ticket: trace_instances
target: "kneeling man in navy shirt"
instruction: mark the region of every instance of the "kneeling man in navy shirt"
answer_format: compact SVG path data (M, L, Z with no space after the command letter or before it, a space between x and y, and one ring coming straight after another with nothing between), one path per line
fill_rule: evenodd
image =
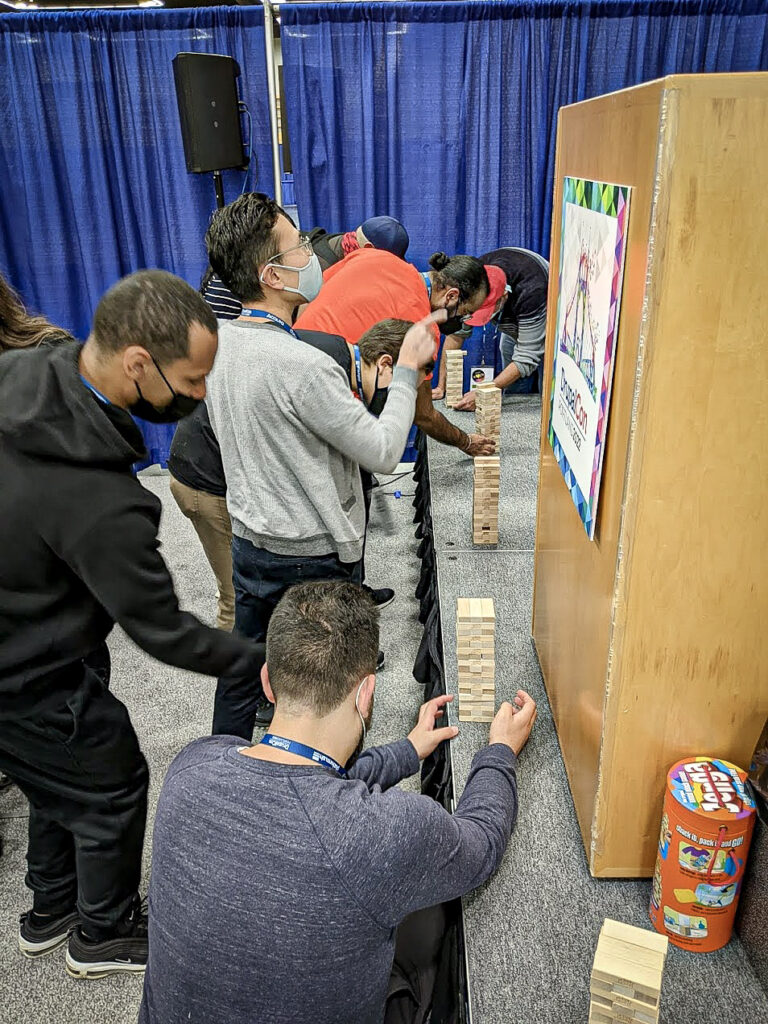
M462 796L452 815L431 798L397 788L441 742L454 738L458 729L438 724L450 696L437 697L422 706L416 726L405 739L360 753L373 713L379 632L377 607L357 585L335 581L301 584L286 591L269 622L263 685L276 707L269 733L254 747L235 737L215 736L195 741L177 756L165 779L156 816L149 904L149 957L140 1016L140 1024L231 1024L234 1020L266 1024L379 1024L400 1018L387 1008L398 926L479 886L497 869L511 834L517 812L516 761L536 718L535 702L520 690L513 704L503 703L490 728L489 745L476 755Z

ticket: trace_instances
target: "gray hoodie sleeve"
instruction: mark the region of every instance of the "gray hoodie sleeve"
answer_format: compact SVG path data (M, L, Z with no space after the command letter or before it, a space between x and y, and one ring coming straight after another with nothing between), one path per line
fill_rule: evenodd
M369 413L364 404L353 396L341 368L328 360L306 384L299 396L297 412L303 423L326 442L350 459L369 471L386 473L394 471L404 450L408 434L414 418L416 395L419 378L417 371L396 366L385 407L378 419Z
M347 854L349 836L327 833L327 848L350 889L381 927L392 928L411 912L465 895L488 879L500 865L517 816L516 756L507 745L493 743L476 754L462 795L452 815L431 798L393 788L384 793L357 788L358 805L354 815L356 857L350 861ZM327 813L316 822L319 833L327 829ZM310 814L318 815L322 812L315 808Z
M348 773L349 778L363 781L369 788L373 785L378 785L382 791L396 785L404 779L416 773L420 766L420 760L411 742L407 738L386 745L370 748L362 753Z

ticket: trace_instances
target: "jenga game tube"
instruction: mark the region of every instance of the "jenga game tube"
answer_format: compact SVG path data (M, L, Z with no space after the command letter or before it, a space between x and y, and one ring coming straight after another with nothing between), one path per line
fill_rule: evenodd
M746 772L727 761L706 757L694 757L676 763L668 773L657 861L652 886L650 919L656 929L678 947L700 952L710 952L725 946L730 939L755 820L755 804L746 782Z

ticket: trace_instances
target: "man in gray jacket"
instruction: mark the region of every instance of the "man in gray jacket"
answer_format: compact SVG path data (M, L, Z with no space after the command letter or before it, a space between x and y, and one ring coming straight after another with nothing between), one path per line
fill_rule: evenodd
M500 865L517 813L517 759L536 720L536 705L529 695L518 690L513 704L503 702L491 725L488 746L476 753L462 794L452 815L431 798L402 790L396 784L419 770L420 761L459 731L441 723L450 695L426 702L408 738L366 751L353 760L373 716L378 620L376 607L360 589L341 583L318 583L291 588L274 612L268 631L265 685L277 702L271 731L254 747L225 736L196 740L175 759L164 781L155 822L150 896L149 959L139 1024L230 1024L236 1020L265 1024L381 1024L400 1019L388 1001L389 975L418 958L426 982L431 964L421 945L403 942L401 922L413 933L435 905L462 896L485 882ZM418 984L425 1017L431 994Z
M205 239L212 268L244 306L240 318L220 324L218 357L208 380L207 408L221 449L233 535L233 578L236 599L235 629L253 639L264 640L271 613L285 590L294 583L331 579L360 583L365 515L359 467L374 472L393 472L403 451L414 414L417 387L433 355L433 336L428 325L445 317L441 310L412 328L404 339L384 410L377 420L352 394L342 369L327 355L300 342L290 325L295 307L316 297L322 284L322 270L312 247L272 199L251 192L215 213ZM269 722L272 707L262 694L222 679L217 690L215 715L239 724L238 733L250 738L254 722Z

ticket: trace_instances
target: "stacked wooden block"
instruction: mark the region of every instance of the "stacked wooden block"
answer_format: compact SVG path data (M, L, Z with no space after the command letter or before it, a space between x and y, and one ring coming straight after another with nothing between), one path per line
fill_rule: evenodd
M499 450L501 427L501 407L502 391L492 383L486 383L479 386L475 389L476 432L486 437L491 438L496 442L496 450Z
M446 384L445 399L446 405L452 408L460 401L463 396L464 372L463 361L467 353L461 349L446 349Z
M473 544L498 544L499 489L500 471L500 456L476 456L474 461L473 504Z
M457 604L457 640L459 721L491 722L495 713L495 615L493 599L479 599L459 598Z
M668 944L667 938L655 932L606 919L603 924L599 938L592 971L590 989L590 1024L657 1024L659 1017L659 1004L663 970Z

